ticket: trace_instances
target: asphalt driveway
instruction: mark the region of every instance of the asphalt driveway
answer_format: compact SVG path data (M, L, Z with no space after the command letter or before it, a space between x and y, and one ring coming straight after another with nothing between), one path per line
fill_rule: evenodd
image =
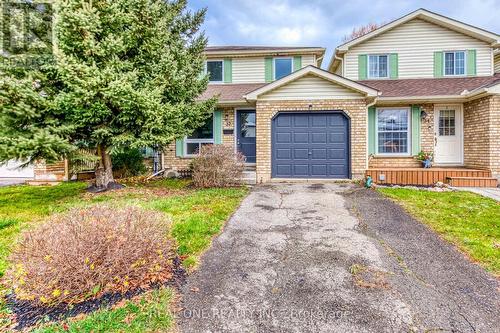
M443 241L426 227L409 216L398 206L374 192L348 184L281 184L256 187L228 223L223 233L214 240L212 248L204 255L199 269L189 277L184 289L178 321L180 332L475 332L500 332L498 324L500 301L497 280L469 261L451 245Z

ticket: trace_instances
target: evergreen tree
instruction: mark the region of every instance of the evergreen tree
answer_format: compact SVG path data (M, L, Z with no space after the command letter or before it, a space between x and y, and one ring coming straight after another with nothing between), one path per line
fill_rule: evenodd
M207 40L199 30L206 11L189 12L186 8L186 0L58 0L54 3L56 12L54 60L39 67L26 70L3 67L0 74L0 161L18 158L30 160L44 159L49 162L71 155L81 143L96 148L99 162L96 171L96 187L103 188L114 182L110 154L126 147L135 148L155 145L163 148L175 139L189 134L202 124L215 107L215 100L197 101L197 97L206 89L207 78L200 76L204 65L203 51Z

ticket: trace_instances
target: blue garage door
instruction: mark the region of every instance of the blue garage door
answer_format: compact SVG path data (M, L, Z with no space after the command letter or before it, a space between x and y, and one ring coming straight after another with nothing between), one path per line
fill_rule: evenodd
M272 128L272 176L276 178L336 178L341 179L350 178L349 159L349 121L343 112L332 112L330 113L280 113L273 119Z

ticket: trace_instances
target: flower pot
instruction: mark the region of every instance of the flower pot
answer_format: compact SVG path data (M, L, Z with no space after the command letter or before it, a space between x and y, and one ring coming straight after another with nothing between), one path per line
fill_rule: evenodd
M431 168L432 164L432 161L429 159L425 160L423 160L422 163L424 168Z

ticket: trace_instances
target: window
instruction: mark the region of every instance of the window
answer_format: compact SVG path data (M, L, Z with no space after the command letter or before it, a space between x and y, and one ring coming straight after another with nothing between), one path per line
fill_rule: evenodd
M185 142L185 147L184 151L186 156L194 156L198 155L200 150L201 146L214 143L213 128L213 116L209 117L206 122L202 127L201 127L194 131L192 135L186 137Z
M448 76L457 75L465 75L465 51L457 51L455 52L444 52L444 75Z
M404 155L409 154L409 119L410 113L409 109L403 108L388 108L386 109L377 109L377 150L379 154L395 154Z
M388 55L369 55L368 60L368 78L389 78L389 59Z
M292 58L275 58L274 61L274 76L275 80L277 80L288 75L292 73L292 69L293 63Z
M440 110L439 113L439 136L455 136L455 110Z
M209 75L209 82L223 82L223 61L221 60L206 61L206 71Z

